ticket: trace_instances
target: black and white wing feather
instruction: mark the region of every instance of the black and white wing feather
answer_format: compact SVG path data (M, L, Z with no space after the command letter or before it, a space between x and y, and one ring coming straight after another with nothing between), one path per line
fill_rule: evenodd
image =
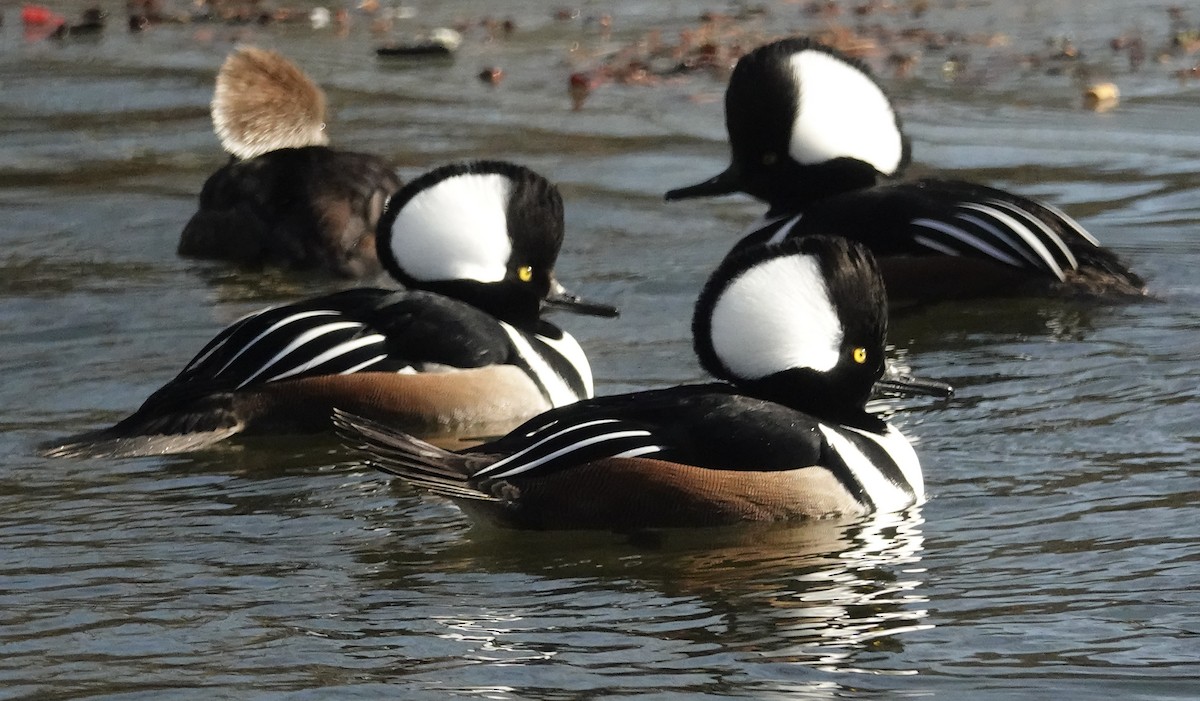
M1098 247L1098 242L1079 225L1063 213L1032 201L988 188L944 181L921 181L916 187L924 186L931 195L949 202L945 208L932 208L927 215L914 217L909 222L914 243L939 253L955 256L987 258L1013 267L1038 271L1065 281L1067 272L1080 267L1070 242L1073 238L1075 246ZM971 192L959 192L969 186Z
M184 368L174 382L219 385L232 390L242 388L252 383L263 383L315 375L346 374L369 369L387 358L386 337L361 320L332 304L307 303L263 310L244 318L222 331Z
M1100 258L1111 257L1084 228L1057 208L993 188L959 181L928 179L911 182L892 183L850 192L809 203L798 211L770 215L754 225L737 247L814 234L835 234L863 242L878 256L943 255L990 260L1003 265L1065 280L1069 273Z
M739 395L724 384L686 386L589 399L555 409L533 418L500 439L460 453L451 453L424 445L417 449L408 437L400 438L396 430L376 425L373 434L362 431L348 432L349 442L365 449L379 469L407 478L424 479L457 475L455 482L463 485L468 477L484 493L489 483L549 475L571 467L610 458L652 458L724 470L784 470L820 463L827 448L814 420L788 407ZM429 469L430 464L446 467L450 470Z
M652 427L643 423L612 417L589 418L579 423L564 423L554 419L524 434L524 447L473 474L474 479L490 480L549 474L564 468L607 458L631 458L660 454L668 449L663 438L655 435Z
M183 395L237 390L261 384L319 376L368 372L418 372L431 365L467 368L508 361L513 346L502 328L489 315L462 302L431 293L360 288L256 312L227 327L206 345L171 382L156 393L178 399Z

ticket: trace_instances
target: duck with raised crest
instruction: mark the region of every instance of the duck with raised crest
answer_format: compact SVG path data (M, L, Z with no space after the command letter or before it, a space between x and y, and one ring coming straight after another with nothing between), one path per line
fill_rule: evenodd
M765 45L742 57L731 76L725 98L726 121L733 161L725 171L703 183L667 192L668 200L742 192L768 203L770 209L739 245L833 231L866 244L879 260L891 299L924 301L985 296L1144 296L1144 281L1070 217L1050 205L975 183L931 178L909 181L895 181L910 161L910 145L891 100L864 64L807 38L792 38Z
M235 435L316 433L328 430L333 406L385 421L426 436L497 435L537 413L593 396L590 366L577 341L540 315L549 306L599 316L616 316L615 308L586 302L568 293L554 278L553 269L563 238L563 207L557 188L536 173L510 163L482 161L440 167L411 182L392 197L379 225L378 243L383 264L407 290L358 288L253 313L223 330L186 365L176 378L151 395L135 413L112 427L45 445L47 455L143 455L194 450Z
M374 155L329 148L326 131L325 94L294 64L277 52L247 46L231 53L218 73L212 105L213 126L231 161L208 178L201 192L199 209L183 229L177 252L185 256L226 260L245 265L322 271L343 277L364 278L381 273L374 246L375 227L387 199L402 183L390 163Z
M887 309L882 281L870 252L845 238L816 236L789 240L777 246L751 246L726 259L709 280L696 305L693 326L695 348L704 367L722 381L601 397L552 410L528 421L501 439L456 453L437 448L388 425L340 412L335 420L347 443L366 453L373 466L454 501L471 516L503 526L536 529L624 529L720 525L744 521L783 521L899 510L920 502L925 495L918 458L906 438L864 407L870 393L883 376Z

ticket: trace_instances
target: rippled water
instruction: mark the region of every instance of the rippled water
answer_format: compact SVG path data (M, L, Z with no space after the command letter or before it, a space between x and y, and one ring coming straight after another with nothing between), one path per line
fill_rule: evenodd
M921 374L953 381L960 393L951 403L895 406L893 420L917 441L932 499L910 513L854 522L621 537L609 535L501 534L472 529L452 506L386 482L321 441L257 441L186 458L50 461L32 455L37 441L113 422L137 406L223 325L253 308L330 288L329 282L242 273L174 257L174 246L204 178L223 161L207 119L212 74L235 39L284 48L327 87L336 115L329 125L335 144L394 157L406 178L451 158L488 156L522 161L562 184L570 229L559 272L565 282L623 307L621 320L561 319L590 352L601 393L699 379L688 341L690 305L707 273L759 208L742 199L665 206L660 193L714 173L725 165L719 78L695 75L648 87L603 85L579 113L570 112L565 76L653 27L669 39L698 21L688 3L587 3L580 19L557 23L534 3L499 3L493 13L517 19L514 37L489 42L475 26L456 62L377 62L362 18L345 37L296 25L267 27L174 26L58 42L26 38L10 4L0 34L0 518L0 698L542 698L1017 698L1193 698L1200 694L1199 388L1200 326L1200 84L1172 77L1196 57L1155 58L1170 29L1164 9L1112 2L934 3L923 19L883 10L861 21L892 27L924 26L993 34L993 41L923 52L914 77L894 79L920 170L936 169L1041 196L1067 209L1147 277L1157 300L1118 307L1036 301L943 305L913 311L892 321L895 354ZM796 3L766 2L770 15L743 22L765 34L821 30L856 18L811 18ZM1113 76L1124 92L1119 108L1103 114L1080 109L1082 84ZM1083 64L1018 61L1053 37L1070 37L1085 54ZM1135 74L1107 42L1122 31L1144 36L1149 59ZM408 27L469 16L471 2L420 3ZM503 65L508 77L494 90L474 78L484 64ZM587 17L612 12L615 35L606 41Z

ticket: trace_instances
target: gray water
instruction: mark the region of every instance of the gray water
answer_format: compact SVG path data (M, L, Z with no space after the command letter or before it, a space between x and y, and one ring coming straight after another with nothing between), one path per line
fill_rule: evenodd
M17 7L7 3L0 32L0 620L0 697L49 699L646 698L1194 698L1200 695L1200 522L1198 473L1200 348L1200 83L1174 77L1197 56L1157 55L1170 33L1165 7L1115 2L933 2L924 18L883 10L862 20L888 28L958 29L972 41L940 52L900 38L869 59L889 77L915 141L915 170L980 180L1046 199L1067 210L1148 279L1156 301L1121 305L1020 301L936 305L892 320L893 355L921 374L955 383L957 399L892 406L892 420L916 441L931 499L906 514L788 528L747 528L644 536L496 533L474 528L452 506L383 479L325 441L257 441L191 456L154 459L51 461L34 456L38 441L115 422L171 376L221 327L249 310L335 288L329 281L242 273L173 255L204 178L224 161L207 119L214 71L237 39L285 50L327 87L335 113L328 127L336 145L393 157L406 179L442 162L465 157L508 158L531 166L562 185L569 223L559 277L587 295L621 305L621 319L558 318L589 350L601 394L701 379L689 345L690 306L706 275L760 208L744 199L664 205L661 192L717 173L727 159L720 102L724 78L697 73L648 86L603 84L579 113L570 111L565 78L656 27L667 41L699 21L691 4L618 1L583 5L580 18L556 23L539 3L491 3L488 13L515 18L517 33L490 41L475 23L456 61L379 62L361 15L345 36L304 26L165 26L130 36L112 4L116 26L100 37L56 42L23 37ZM798 3L767 1L768 16L742 20L747 36L830 29L856 17L811 18ZM481 16L468 1L416 2L417 17L397 30ZM1120 106L1099 114L1079 104L1085 83L1109 76L1122 88ZM1123 31L1143 36L1149 59L1135 72L1107 43ZM893 79L883 60L892 47L921 54L913 76ZM1086 59L1055 63L1046 41L1069 36ZM503 65L508 77L493 89L474 77L485 64ZM612 13L614 34L606 40L588 17ZM58 7L75 18L83 2Z

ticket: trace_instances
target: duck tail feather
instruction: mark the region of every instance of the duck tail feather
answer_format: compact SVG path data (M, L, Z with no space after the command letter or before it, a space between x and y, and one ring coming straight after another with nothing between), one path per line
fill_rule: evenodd
M481 456L466 455L446 450L377 421L335 409L333 415L333 423L340 438L349 447L367 456L367 464L380 471L400 477L414 486L451 498L496 501L494 497L470 486L468 477L484 465Z

